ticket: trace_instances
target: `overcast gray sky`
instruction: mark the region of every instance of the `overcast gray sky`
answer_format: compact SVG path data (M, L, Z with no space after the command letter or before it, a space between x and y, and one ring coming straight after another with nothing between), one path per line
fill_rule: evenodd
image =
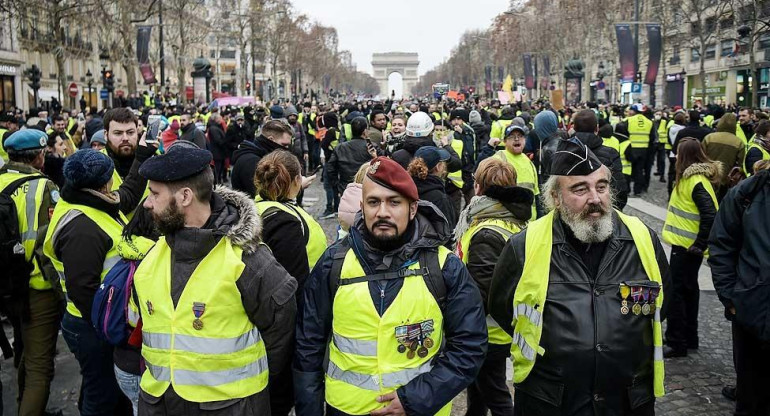
M374 52L418 52L420 61L419 70L420 75L431 69L448 57L452 47L456 45L462 33L468 29L487 28L496 15L507 9L509 0L366 0L357 2L341 0L291 0L296 9L327 26L334 26L338 32L340 48L350 50L355 64L360 71L371 73L371 57Z

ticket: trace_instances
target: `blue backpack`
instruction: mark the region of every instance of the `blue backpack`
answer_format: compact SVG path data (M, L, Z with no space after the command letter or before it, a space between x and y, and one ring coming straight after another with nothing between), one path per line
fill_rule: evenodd
M121 260L108 272L96 293L94 298L91 315L91 321L96 331L98 337L112 345L125 345L132 331L128 323L128 314L129 300L133 292L133 276L137 266L137 261Z

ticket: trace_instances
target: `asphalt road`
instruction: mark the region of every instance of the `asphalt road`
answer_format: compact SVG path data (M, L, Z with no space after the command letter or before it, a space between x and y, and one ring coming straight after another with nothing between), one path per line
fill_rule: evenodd
M666 360L666 396L657 400L657 413L663 415L732 415L733 404L722 397L720 391L724 384L734 384L730 326L723 316L723 310L710 283L710 273L706 264L701 268L700 341L700 350L690 351L689 357ZM57 347L56 370L48 406L50 410L62 410L64 415L78 415L77 403L80 381L78 364L60 336ZM662 229L667 201L666 185L653 178L650 190L639 199L632 199L625 212L639 217L647 224L657 231ZM3 410L5 415L16 414L15 397L16 393L15 376L11 360L4 360L1 365L0 379L3 386ZM321 183L314 183L306 192L304 203L308 212L317 217L325 209L325 198ZM319 220L331 242L336 237L337 219ZM461 394L455 399L452 415L462 415L465 411L465 395ZM5 331L10 335L10 328L4 324Z

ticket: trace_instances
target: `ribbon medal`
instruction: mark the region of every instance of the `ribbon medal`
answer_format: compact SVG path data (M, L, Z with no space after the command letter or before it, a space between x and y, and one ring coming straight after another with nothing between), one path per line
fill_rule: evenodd
M398 342L397 351L400 353L406 353L406 358L412 360L416 355L424 359L428 354L428 349L434 346L434 342L429 336L433 331L433 320L428 320L419 323L403 325L395 328L395 337Z
M650 314L654 314L656 310L656 300L658 296L660 291L659 287L655 288L651 288L650 291Z
M643 290L643 288L639 287L631 287L631 295L635 305L632 306L632 310L635 315L640 315L642 311L642 307L639 303Z
M649 288L643 288L642 296L644 301L644 303L642 307L642 314L645 315L649 315L650 313L650 306L649 302L650 290Z
M192 309L195 318L192 325L195 330L200 330L204 327L201 318L205 311L205 303L198 302L194 302Z
M621 283L620 286L620 294L622 299L620 311L622 315L627 315L630 310L628 304L628 298L631 292L630 287L625 284Z

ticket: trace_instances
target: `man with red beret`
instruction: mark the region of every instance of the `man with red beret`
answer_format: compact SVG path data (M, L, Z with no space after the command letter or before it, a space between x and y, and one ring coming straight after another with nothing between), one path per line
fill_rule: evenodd
M450 414L451 400L474 380L481 366L487 348L487 337L484 308L479 293L462 261L443 246L452 234L448 224L433 204L418 200L417 187L404 168L389 158L379 157L370 162L362 191L361 214L357 216L348 236L328 248L311 273L301 297L303 308L298 317L294 376L297 414L308 415L359 415Z

